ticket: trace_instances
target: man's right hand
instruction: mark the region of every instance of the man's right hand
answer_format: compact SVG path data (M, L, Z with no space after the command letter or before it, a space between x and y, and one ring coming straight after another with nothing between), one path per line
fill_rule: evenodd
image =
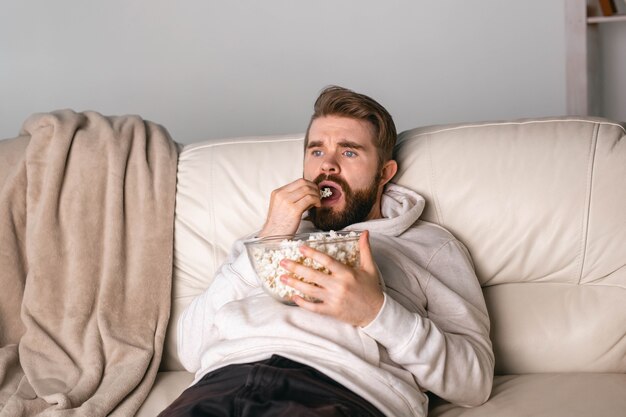
M312 207L321 207L320 191L318 185L311 181L301 178L273 191L271 195L269 209L266 221L261 231L258 236L263 237L274 235L292 235L297 231L303 213Z

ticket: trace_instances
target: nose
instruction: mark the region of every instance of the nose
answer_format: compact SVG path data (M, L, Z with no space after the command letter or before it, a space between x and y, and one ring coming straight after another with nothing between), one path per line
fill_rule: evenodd
M337 174L340 172L340 168L334 156L335 155L330 154L325 156L323 162L322 160L321 168L322 172L326 174Z

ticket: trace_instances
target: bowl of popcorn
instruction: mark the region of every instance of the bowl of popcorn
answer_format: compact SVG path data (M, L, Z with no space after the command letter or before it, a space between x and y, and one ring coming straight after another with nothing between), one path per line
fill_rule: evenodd
M248 256L263 289L274 298L287 305L296 305L292 300L292 296L297 295L314 302L319 301L302 293L295 289L282 283L280 279L281 275L290 275L304 282L304 278L290 272L280 266L280 262L285 258L328 274L328 270L317 262L303 255L299 250L300 246L305 245L331 256L346 265L353 267L358 267L360 258L359 253L359 242L360 232L329 231L331 232L302 233L291 236L274 236L252 239L244 242Z

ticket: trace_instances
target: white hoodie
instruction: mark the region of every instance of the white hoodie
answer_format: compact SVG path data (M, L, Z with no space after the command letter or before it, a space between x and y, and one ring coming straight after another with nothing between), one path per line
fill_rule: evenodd
M465 247L442 227L419 220L425 200L415 192L394 184L387 184L382 201L382 218L348 226L345 230L369 230L372 251L385 285L385 301L376 318L366 327L357 327L296 307L284 305L274 300L260 288L241 241L236 242L227 262L222 265L210 287L193 301L181 316L178 328L178 354L185 369L196 373L195 383L207 373L230 364L251 362L266 359L275 354L312 366L366 399L388 416L426 416L428 399L423 391L429 391L451 402L465 406L479 405L488 399L492 387L494 360L489 334L489 319L480 286L474 272L472 263ZM304 220L299 231L314 231L313 226Z

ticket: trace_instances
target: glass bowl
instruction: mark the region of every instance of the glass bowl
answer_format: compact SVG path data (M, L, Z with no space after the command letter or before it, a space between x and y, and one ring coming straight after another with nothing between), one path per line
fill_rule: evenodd
M244 242L248 256L263 289L274 298L287 305L296 305L290 298L294 295L298 295L310 301L317 302L314 298L306 296L299 291L282 283L279 279L281 275L288 274L304 282L303 278L289 272L280 266L280 260L288 259L313 268L328 274L328 270L324 267L310 258L303 256L299 250L300 245L306 245L326 254L351 267L358 267L360 259L359 242L360 232L339 232L331 231L327 232L303 233L290 236L273 236L251 239Z

